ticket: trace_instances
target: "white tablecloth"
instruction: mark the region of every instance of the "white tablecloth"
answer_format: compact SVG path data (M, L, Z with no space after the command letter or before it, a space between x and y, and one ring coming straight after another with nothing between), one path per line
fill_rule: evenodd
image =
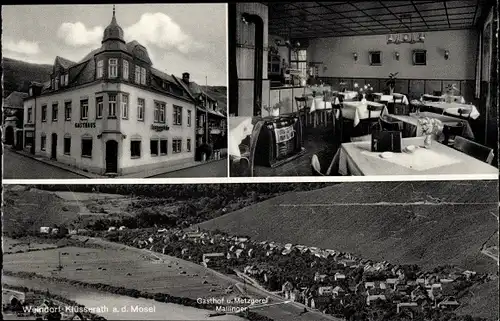
M498 169L486 163L476 159L452 148L434 141L429 150L422 148L418 148L413 154L401 153L393 153L393 158L387 159L380 157L381 153L371 152L371 141L363 141L365 142L346 143L342 144L338 150L328 170L329 173L333 173L337 170L342 175L419 175L452 174L456 175L465 174L491 174L498 178ZM403 148L410 145L419 146L423 145L424 137L403 138Z
M464 104L455 103L435 102L424 102L424 105L433 107L438 108L442 110L448 114L456 116L460 116L459 112L459 109L470 110L471 110L471 112L470 117L473 119L477 119L480 115L479 111L477 109L474 105L468 104L470 105Z
M244 138L252 134L253 126L252 121L252 117L229 117L229 139L228 154L234 156L241 157L239 146Z
M351 100L357 97L358 96L358 92L354 91L346 91L344 92L334 92L338 95L343 96L343 99L346 100Z
M407 105L409 104L409 101L406 95L397 93L395 93L392 95L385 95L381 93L375 93L373 94L379 97L377 98L381 101L388 102L392 102L394 101L394 97L395 95L398 100L402 98L403 99L403 103Z
M327 110L332 109L332 102L330 101L326 101L328 102L323 101L323 97L310 97L307 102L308 106L310 103L310 113L313 113L314 111L323 110ZM332 100L333 100L333 104L336 105L340 104L338 97L333 97Z
M361 119L367 119L369 116L368 105L380 107L383 107L382 112L378 111L371 112L371 118L376 118L387 113L387 109L384 104L368 101L364 102L358 101L344 101L343 104L342 114L344 118L350 119L354 121L354 126L358 125Z

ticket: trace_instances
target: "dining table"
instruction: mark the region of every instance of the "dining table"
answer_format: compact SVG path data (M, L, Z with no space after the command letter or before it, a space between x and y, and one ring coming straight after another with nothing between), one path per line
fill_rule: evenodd
M377 97L378 101L391 103L394 102L394 98L395 98L399 101L403 100L402 101L403 104L408 105L409 103L408 97L406 95L398 93L393 93L392 95L388 95L381 93L373 93L373 95Z
M377 118L388 113L387 108L384 104L370 101L362 102L364 101L345 101L341 104L343 105L342 112L342 117L348 119L353 120L353 126L355 127L359 124L362 119L367 119L371 116L370 118ZM368 106L373 106L378 107L382 110L378 111L374 111L370 114L368 110Z
M476 139L470 125L468 121L463 119L458 118L451 116L433 113L431 112L419 112L417 113L411 113L408 115L396 115L390 114L385 116L390 120L401 121L403 122L403 137L415 137L424 136L421 125L419 119L426 117L440 120L444 125L455 126L459 123L462 123L464 127L462 137L472 140Z
M424 101L423 104L425 106L429 106L441 110L445 113L449 115L457 116L461 116L460 114L460 110L464 111L468 114L470 110L470 118L475 120L481 115L475 106L471 104L466 104L451 102L453 103L441 102L432 102Z
M447 97L446 95L441 95L439 96L427 94L423 94L425 95L422 95L422 101L437 102L445 102ZM464 97L460 95L451 95L452 102L465 104L466 102Z
M414 146L414 152L404 152L396 153L389 152L383 153L371 151L371 141L365 141L346 143L342 144L336 153L327 171L327 175L330 175L336 171L342 175L366 176L383 175L472 175L479 175L483 174L489 176L498 177L498 170L497 168L459 151L438 142L434 141L429 148L423 147L424 137L402 138L402 146L404 151L408 146Z
M344 101L348 100L352 100L356 98L357 97L359 93L356 91L342 91L344 92L338 91L333 91L334 94L342 97Z

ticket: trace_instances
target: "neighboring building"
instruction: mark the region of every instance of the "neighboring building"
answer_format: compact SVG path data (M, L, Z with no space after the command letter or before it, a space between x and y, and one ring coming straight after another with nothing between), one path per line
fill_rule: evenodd
M102 46L86 55L80 62L73 62L56 56L50 82L45 84L39 96L32 95L24 100L24 120L35 128L25 128L25 134L35 133L35 139L25 143L25 149L29 143L35 145L33 153L98 174L119 175L156 169L194 161L195 141L195 102L189 93L171 76L154 68L145 47L136 41L125 42L123 29L117 24L114 10L110 25L104 31Z
M22 133L24 113L24 107L23 100L29 95L26 93L14 91L5 98L3 98L2 110L3 116L3 140L6 145L17 146L19 145L22 146Z
M206 253L208 254L203 254L202 259L202 264L206 267L210 267L214 268L223 266L224 265L226 256L222 253Z
M212 97L196 83L190 80L190 74L186 72L182 74L182 79L175 78L179 84L181 86L187 91L196 103L196 148L205 143L212 145L214 150L217 150L227 148L227 115L218 109L218 101ZM208 119L208 130L207 127L207 117Z

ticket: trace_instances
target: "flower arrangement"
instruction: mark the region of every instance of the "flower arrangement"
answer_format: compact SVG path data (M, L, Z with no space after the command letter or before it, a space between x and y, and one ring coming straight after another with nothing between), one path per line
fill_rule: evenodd
M283 102L281 101L280 101L273 106L268 106L266 105L262 107L268 112L269 116L279 116L279 111L282 106L283 106Z
M359 84L358 83L354 83L354 90L358 92L358 96L360 99L361 100L365 100L366 95L370 95L373 91L373 87L369 84L367 84L363 86L359 86Z
M386 84L388 87L390 91L391 96L392 95L394 91L396 79L396 76L400 73L398 72L394 73L390 73L389 75L389 79L386 82Z
M459 93L459 90L456 84L449 84L446 88L445 101L445 102L449 103L453 102L454 98L452 97L455 96Z
M421 126L422 132L425 136L424 145L427 147L431 145L433 135L440 135L444 127L442 122L439 119L427 117L421 117L423 118L419 118L419 125Z

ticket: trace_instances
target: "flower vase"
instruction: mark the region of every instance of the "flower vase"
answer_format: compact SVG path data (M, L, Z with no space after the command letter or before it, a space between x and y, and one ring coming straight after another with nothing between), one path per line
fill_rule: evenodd
M361 102L364 104L366 104L367 100L366 99L366 95L364 94L363 93Z
M393 95L394 91L394 87L390 86L392 87L389 87L389 91L391 96Z
M432 135L430 134L426 134L428 135L425 135L424 143L424 147L426 148L430 148L432 144Z
M448 103L452 103L453 101L453 96L450 94L446 94L445 98L445 102Z
M272 117L279 117L279 108L272 108L267 112L269 112L269 116Z

